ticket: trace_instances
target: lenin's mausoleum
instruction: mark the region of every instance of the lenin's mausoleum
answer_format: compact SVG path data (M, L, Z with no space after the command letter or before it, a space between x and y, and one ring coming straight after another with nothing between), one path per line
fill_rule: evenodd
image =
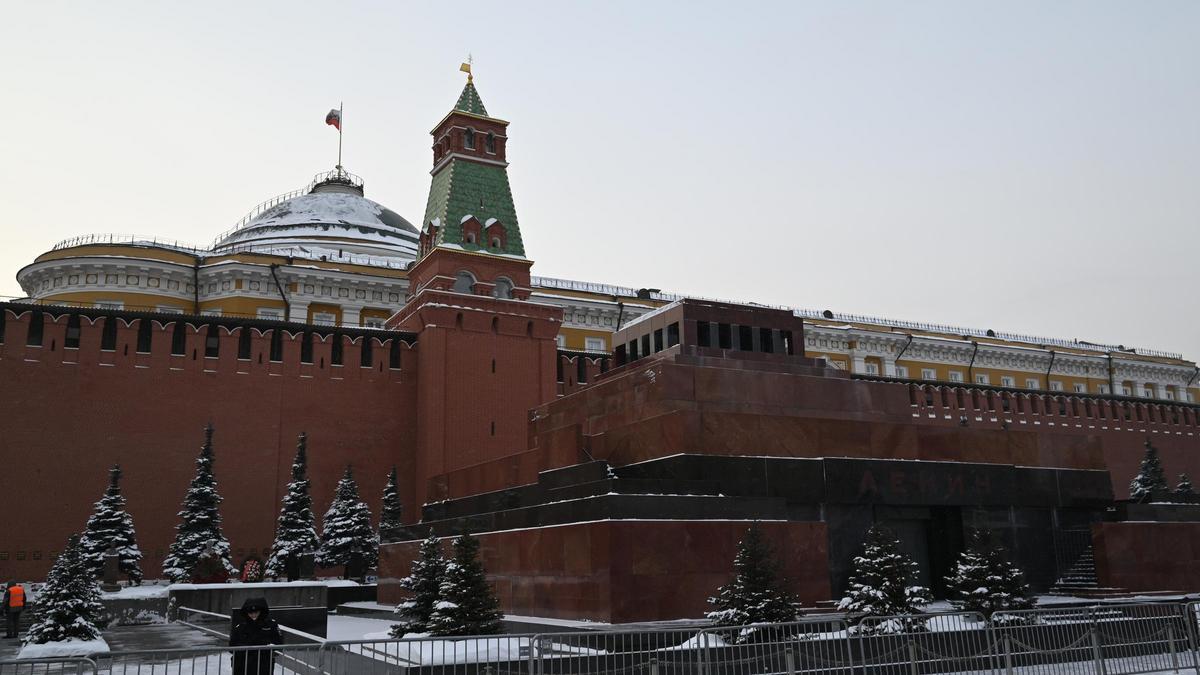
M1036 588L1087 592L1200 590L1200 504L1130 504L1128 487L1148 442L1159 450L1168 475L1200 475L1197 365L1174 353L867 317L694 299L657 291L534 276L524 248L507 173L508 123L489 114L470 81L456 104L432 130L432 187L419 225L366 198L363 182L339 167L300 191L269 200L206 248L140 237L85 236L59 244L17 273L28 298L0 306L0 461L11 473L0 493L0 578L42 579L69 534L79 531L118 461L149 578L158 574L205 425L212 423L224 525L238 562L269 547L298 432L307 432L315 504L327 504L344 466L350 462L374 511L388 471L397 466L411 540L386 543L380 552L380 601L393 602L421 537L470 531L480 537L485 565L507 613L618 622L700 616L707 596L731 577L735 545L751 521L760 521L805 603L838 597L867 528L880 521L896 532L936 594L970 527L996 531Z

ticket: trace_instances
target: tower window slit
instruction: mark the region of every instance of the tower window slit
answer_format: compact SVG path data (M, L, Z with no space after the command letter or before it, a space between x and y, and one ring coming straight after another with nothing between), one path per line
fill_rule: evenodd
M136 350L139 353L150 353L152 346L152 320L148 319L140 319L138 328Z
M67 328L64 343L64 347L70 349L77 349L80 343L81 329L81 322L79 314L72 314L68 319Z
M305 331L302 336L301 349L301 362L307 364L313 364L313 336L311 331Z
M339 366L343 365L343 349L342 336L340 333L336 333L331 337L333 338L330 357L331 365L335 365Z
M209 326L206 333L205 346L205 358L217 358L219 355L219 348L220 344L219 335L219 330L217 326Z
M44 314L40 311L33 311L31 313L26 342L26 346L42 346L44 325Z
M271 332L270 353L269 357L271 362L282 362L282 357L283 345L282 341L283 335L283 331L279 328L273 328Z
M237 358L240 360L250 360L252 354L251 327L243 327L239 334L238 351Z
M185 355L186 351L186 336L185 327L182 322L176 322L172 335L171 355Z
M101 350L106 351L116 351L117 332L116 317L110 316L106 316L104 320L101 339Z

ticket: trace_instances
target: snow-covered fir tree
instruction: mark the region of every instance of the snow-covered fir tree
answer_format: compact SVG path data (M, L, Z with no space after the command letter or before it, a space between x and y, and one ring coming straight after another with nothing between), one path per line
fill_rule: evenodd
M218 493L213 470L214 454L212 444L213 429L211 425L205 428L204 442L196 462L196 473L184 497L182 508L178 515L181 519L176 536L163 563L163 572L173 582L183 582L188 581L198 560L211 547L222 565L231 575L237 571L230 561L230 545L221 530L221 518L217 508L222 500Z
M838 609L848 612L868 616L887 616L913 614L932 600L927 588L911 584L918 572L918 565L898 550L899 542L888 530L876 524L868 531L863 554L854 558L847 594L839 601Z
M402 623L394 625L391 629L391 636L398 638L402 637L407 633L427 633L429 629L428 625L436 605L440 598L441 585L446 573L447 561L444 557L439 539L432 532L419 546L418 558L413 561L409 575L400 580L399 585L410 594L409 598L397 606L396 611L401 615Z
M100 637L99 625L104 609L100 599L100 589L81 548L78 535L71 535L67 545L52 567L38 597L35 613L35 621L24 640L24 644L40 644L73 640L89 641Z
M363 564L367 567L372 567L376 564L378 555L378 538L370 523L370 512L367 505L360 499L357 484L354 479L349 464L336 488L334 497L323 519L320 547L316 556L318 564L324 567L346 566L345 576L349 575L348 566L356 554L361 556Z
M102 575L105 555L110 547L116 550L120 572L126 575L132 584L139 584L144 576L140 566L142 555L136 542L136 536L131 515L125 509L126 502L118 485L123 473L118 465L114 465L109 472L109 484L101 500L95 503L93 514L89 517L80 544L86 563L94 578Z
M394 465L391 470L383 492L379 529L380 542L385 542L399 541L402 537L402 507L397 484L397 471Z
M1178 483L1173 492L1174 500L1181 503L1190 503L1196 501L1196 493L1190 480L1186 473L1180 473L1178 479Z
M787 588L784 580L780 577L779 564L770 545L763 537L758 525L752 525L739 545L734 561L735 577L730 583L719 588L716 596L708 598L708 603L716 608L705 616L716 625L743 625L755 623L782 622L794 620L799 613L795 597Z
M1169 489L1157 450L1147 438L1145 442L1145 453L1138 473L1130 483L1130 497L1132 501L1142 503L1162 500L1168 495Z
M953 573L946 578L948 598L957 610L978 612L990 619L998 612L1033 608L1035 604L1021 570L1007 559L1004 549L992 543L988 534L977 529L971 533L967 549L960 554Z
M454 556L447 564L446 571L440 587L440 596L429 622L429 633L438 636L490 635L501 633L503 615L499 609L499 603L486 579L485 571L479 557L479 540L468 534L462 534L453 541Z
M295 563L299 556L306 554L315 554L319 547L310 492L310 482L307 476L306 434L299 433L296 453L292 467L292 479L283 498L271 554L266 564L265 575L269 577L281 577L288 573L289 562Z

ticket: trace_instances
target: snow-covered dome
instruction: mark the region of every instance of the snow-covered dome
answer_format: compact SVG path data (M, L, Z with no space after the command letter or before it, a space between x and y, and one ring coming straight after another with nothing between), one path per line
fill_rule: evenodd
M286 255L291 250L306 257L327 256L331 260L365 256L387 259L388 264L414 259L418 249L419 234L417 229L399 214L364 196L362 180L341 170L318 175L306 190L278 197L259 206L233 229L217 238L213 246L214 252L259 250Z

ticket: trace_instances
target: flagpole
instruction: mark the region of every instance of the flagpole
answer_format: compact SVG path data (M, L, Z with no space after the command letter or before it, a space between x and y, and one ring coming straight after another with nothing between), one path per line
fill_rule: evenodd
M339 123L338 127L339 135L339 142L337 168L340 174L342 168L342 128L344 125L344 118L343 114L344 106L344 102L339 102Z

